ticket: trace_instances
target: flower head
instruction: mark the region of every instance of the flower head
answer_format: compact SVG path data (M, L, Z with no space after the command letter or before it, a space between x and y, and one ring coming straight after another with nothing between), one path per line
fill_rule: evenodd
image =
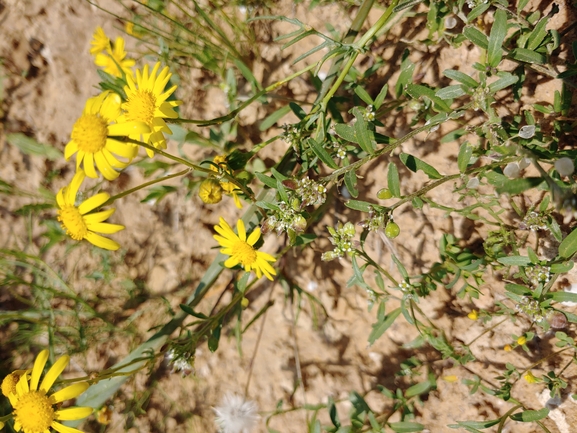
M58 213L58 219L62 224L63 228L72 239L79 240L85 239L96 246L110 250L116 250L120 247L118 243L97 233L111 234L115 233L125 228L124 226L116 224L107 223L103 222L114 213L115 209L97 212L92 212L106 202L111 196L107 193L103 192L99 193L76 206L75 201L79 188L85 177L84 171L78 170L70 184L59 191L56 197L57 203L59 208Z
M77 170L83 162L86 175L92 178L98 177L94 164L107 180L115 180L119 175L119 170L125 169L137 152L137 147L132 144L124 143L112 137L127 136L137 133L148 132L150 128L143 123L135 121L118 123L121 101L119 95L108 90L87 100L82 116L74 124L71 135L71 141L65 146L65 159L70 159L73 154L77 153L76 160ZM118 160L118 156L124 158L125 161Z
M254 248L254 244L260 239L261 231L258 227L247 237L245 226L243 220L238 220L237 225L238 236L221 216L219 225L213 226L218 234L213 236L222 247L221 253L232 256L224 262L225 267L232 268L240 263L248 273L253 269L259 279L264 274L269 280L273 280L273 276L276 272L269 262L273 263L277 260L272 256L266 253L258 251Z
M106 49L97 53L95 59L95 64L103 68L104 72L117 77L122 77L123 73L127 76L132 76L133 73L131 69L135 64L135 59L126 59L127 54L125 50L125 40L121 37L117 37L112 49L110 48L110 44Z
M206 179L200 184L199 191L199 195L203 202L209 204L214 204L219 203L222 199L222 194L223 190L220 185L218 181L214 179Z
M88 407L76 407L60 409L60 403L66 400L75 398L84 392L90 385L85 382L76 383L51 394L47 395L57 378L69 363L69 357L66 355L58 359L48 371L40 383L40 379L48 358L48 350L43 350L36 358L30 375L22 373L14 390L8 397L13 408L14 427L16 431L22 431L26 433L49 433L50 427L61 433L82 433L78 430L64 425L57 421L82 419L90 415L94 409Z
M213 409L216 415L216 421L222 433L248 433L257 425L259 418L257 413L258 408L255 402L250 400L246 400L240 396L231 393L227 393L219 405Z
M98 26L93 34L93 38L91 42L90 55L96 55L110 48L110 41L102 28Z
M236 207L240 209L242 208L242 202L240 201L239 194L241 191L234 183L224 178L219 180L220 186L223 192L228 195L233 197L234 202ZM213 158L213 163L217 165L218 169L214 164L210 166L211 170L217 172L223 172L229 174L233 173L227 168L226 155L218 155Z
M167 90L164 90L171 77L168 66L164 67L159 74L160 62L157 62L149 74L148 64L144 66L143 70L136 70L136 83L130 75L127 76L127 85L124 89L128 100L121 106L125 113L121 116L122 121L135 122L143 122L150 128L150 132L131 134L130 138L143 141L159 149L166 149L166 141L163 133L172 134L164 119L169 118L178 118L177 114L173 107L180 105L182 101L166 101L176 89L176 84ZM154 155L153 151L146 149L150 158Z

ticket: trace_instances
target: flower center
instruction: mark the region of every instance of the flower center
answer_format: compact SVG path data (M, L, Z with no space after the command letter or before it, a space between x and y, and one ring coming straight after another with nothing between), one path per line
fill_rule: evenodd
M69 236L73 239L78 240L84 239L88 232L85 222L83 218L78 209L74 206L65 206L64 208L58 211L58 220L62 222L62 226L66 231Z
M108 125L106 120L94 114L83 114L75 123L70 137L78 144L78 149L88 153L96 153L105 147L108 131Z
M151 91L139 90L130 97L126 103L125 108L126 112L126 116L129 121L139 121L151 125L153 120L156 106L156 98Z
M257 255L255 249L246 242L238 240L233 248L234 253L233 256L238 259L240 263L244 266L251 265L256 261Z
M31 391L19 397L18 401L14 408L14 420L21 425L24 433L43 433L48 430L54 420L54 411L49 399L43 391Z

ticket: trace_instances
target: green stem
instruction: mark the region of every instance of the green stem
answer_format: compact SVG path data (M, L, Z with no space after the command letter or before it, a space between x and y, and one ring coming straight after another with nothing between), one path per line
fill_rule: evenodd
M190 169L186 169L177 173L153 180L140 185L118 194L109 198L102 206L111 205L115 201L132 193L149 186L158 183L177 177L182 176L190 172Z

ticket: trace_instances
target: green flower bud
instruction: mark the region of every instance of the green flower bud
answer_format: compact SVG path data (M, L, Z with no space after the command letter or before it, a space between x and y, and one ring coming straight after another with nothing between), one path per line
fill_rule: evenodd
M394 222L393 221L389 221L386 226L385 229L385 234L388 238L392 239L397 237L400 233L400 229L398 225Z
M392 195L391 191L387 188L383 188L377 192L377 198L383 200L389 199L393 196Z

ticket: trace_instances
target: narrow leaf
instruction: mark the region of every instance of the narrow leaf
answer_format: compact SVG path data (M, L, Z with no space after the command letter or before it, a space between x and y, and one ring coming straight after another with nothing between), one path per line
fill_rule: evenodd
M443 177L435 168L423 161L411 155L405 153L401 153L400 158L404 165L412 171L416 172L421 169L430 179L439 179Z
M393 422L389 423L389 427L394 431L398 433L402 433L419 432L423 430L425 426L419 423L413 422Z
M324 163L328 166L333 169L337 169L338 166L331 157L330 155L322 145L322 144L318 142L312 138L308 138L308 142L311 148L318 158Z
M384 320L376 323L372 325L372 330L368 338L369 344L373 344L377 339L381 337L384 333L394 322L401 312L401 308L397 308L385 316Z
M495 18L491 30L488 42L488 62L491 67L497 67L501 61L502 57L502 47L507 31L507 13L499 8L495 13Z
M443 75L454 80L459 82L470 88L475 88L479 86L478 82L468 75L460 71L451 69L446 69L448 70L443 71Z
M483 49L488 49L488 41L487 36L475 27L464 27L463 33L467 39L468 39L476 45Z
M388 184L387 185L393 197L399 198L401 197L400 186L400 181L397 166L391 161L388 166L387 179Z
M531 422L539 420L545 418L549 413L549 408L544 408L540 410L528 410L518 413L511 415L510 418L516 421L527 422Z
M352 170L346 173L344 177L345 184L348 190L352 197L357 198L360 192L356 189L357 179L356 173Z

